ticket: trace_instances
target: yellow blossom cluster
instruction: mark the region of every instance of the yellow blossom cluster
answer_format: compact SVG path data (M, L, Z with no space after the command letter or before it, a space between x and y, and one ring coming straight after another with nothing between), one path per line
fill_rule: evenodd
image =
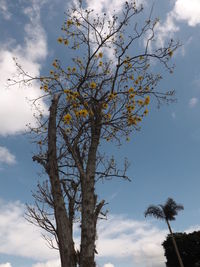
M173 51L170 50L172 49L168 49L168 54L171 58L173 55Z
M86 109L82 109L78 111L75 111L76 118L77 117L82 117L86 118L88 115L88 111Z
M69 124L71 120L72 117L68 112L63 118L64 123Z
M71 20L67 20L66 24L68 28L69 27L73 24L73 21Z
M108 96L108 101L115 99L117 97L117 93L115 91L114 93L110 93Z
M103 53L101 52L100 51L98 55L100 59L101 58L103 57Z
M52 65L54 68L58 68L58 64L57 60L54 60L52 64Z
M90 88L95 89L97 85L96 84L93 80L90 84Z
M148 113L148 109L146 108L143 113L144 114L139 115L135 115L132 113L135 109L137 104L139 108L139 110L143 107L149 105L150 101L150 97L149 95L142 99L139 99L135 100L135 98L138 94L137 93L133 87L130 87L128 91L128 101L125 107L126 108L127 116L127 122L128 126L135 125L142 120L142 117L147 115ZM139 76L137 80L140 81L143 79L143 76ZM138 90L140 91L139 88Z

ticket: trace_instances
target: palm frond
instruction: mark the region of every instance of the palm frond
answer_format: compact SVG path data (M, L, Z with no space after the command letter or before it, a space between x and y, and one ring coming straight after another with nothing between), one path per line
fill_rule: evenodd
M146 209L146 211L144 213L145 217L150 216L154 217L158 219L164 219L165 217L165 215L163 211L159 206L151 205Z
M167 220L175 220L175 216L177 215L179 211L184 209L183 205L179 204L176 203L172 198L168 198L165 204L166 205L160 205L160 206L163 210L164 213Z

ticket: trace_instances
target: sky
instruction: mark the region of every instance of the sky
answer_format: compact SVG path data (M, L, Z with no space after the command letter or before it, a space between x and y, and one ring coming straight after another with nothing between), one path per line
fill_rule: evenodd
M144 219L144 211L148 205L164 203L168 197L173 197L175 201L184 205L184 209L172 224L173 231L191 232L200 228L200 197L199 193L200 153L200 57L199 49L200 37L200 0L160 0L150 1L140 0L144 5L144 18L148 15L153 4L153 17L159 17L159 22L156 29L156 43L158 47L166 42L170 37L180 41L182 45L174 55L173 60L176 66L173 74L169 74L165 69L158 69L164 78L158 86L162 90L175 89L177 102L167 105L163 105L158 109L155 105L151 105L149 115L143 122L141 131L134 133L129 142L125 143L119 149L111 145L105 147L105 151L116 156L119 164L126 156L131 164L128 173L133 182L121 181L117 179L97 185L97 193L108 202L108 220L99 221L97 247L98 252L97 261L98 267L165 267L164 253L161 244L168 233L164 222L149 218ZM25 204L33 201L31 194L40 178L37 174L41 171L38 165L32 162L34 147L30 139L25 133L27 123L35 123L31 106L29 100L40 96L39 84L35 83L30 87L15 86L11 88L6 86L7 79L17 75L13 58L17 58L25 70L35 75L39 75L49 70L49 66L54 58L62 55L56 40L61 34L60 29L65 18L64 11L71 2L56 0L0 0L0 141L0 267L59 267L59 260L57 251L51 250L42 238L40 230L27 222L24 218ZM100 14L105 10L111 14L115 7L116 12L120 12L122 0L88 0L84 3L89 7L94 9ZM41 100L41 106L46 113L48 107Z

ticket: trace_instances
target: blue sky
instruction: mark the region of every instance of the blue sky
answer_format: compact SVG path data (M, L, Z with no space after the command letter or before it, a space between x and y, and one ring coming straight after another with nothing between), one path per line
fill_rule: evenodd
M145 5L144 18L149 12L154 1L153 17L159 17L160 21L156 28L157 40L156 45L161 45L169 38L179 39L183 45L174 55L173 60L176 66L174 74L169 74L164 70L155 65L155 71L160 71L164 78L159 85L160 90L175 89L177 102L170 105L163 105L159 110L152 104L148 116L143 122L141 131L134 134L130 141L126 143L119 149L112 145L103 147L108 154L114 154L119 163L127 156L131 164L128 173L132 179L132 183L116 180L97 185L97 191L108 203L109 216L107 221L101 221L99 228L98 250L99 254L97 260L99 267L165 267L161 244L168 232L164 223L151 219L144 219L143 212L148 205L162 203L169 197L173 197L178 203L182 203L185 208L171 225L175 231L191 231L200 227L200 199L199 194L200 152L200 55L199 51L200 33L200 0L189 0L149 1L139 0ZM27 88L15 86L11 88L5 87L6 79L16 75L16 70L12 58L17 57L24 69L36 76L49 70L49 65L55 57L59 57L57 39L61 34L60 29L64 19L64 11L69 3L62 0L29 0L0 0L0 23L1 27L0 44L0 240L0 267L59 267L57 252L49 249L42 238L39 230L26 222L23 218L24 204L32 202L31 192L36 186L40 169L31 159L34 148L25 132L27 122L34 122L33 113L27 100L40 95L39 85L34 83L32 87ZM100 13L106 6L107 12L111 12L114 5L119 13L122 0L92 0L85 3ZM41 102L42 107L46 109L45 103Z

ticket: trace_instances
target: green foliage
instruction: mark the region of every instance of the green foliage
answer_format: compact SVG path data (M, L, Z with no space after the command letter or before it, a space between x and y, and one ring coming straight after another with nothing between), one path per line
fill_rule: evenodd
M200 265L200 231L196 231L188 234L184 233L175 233L174 235L184 266L185 267L199 267ZM166 266L169 267L175 267L179 266L178 259L173 246L172 239L170 235L168 235L166 240L164 241L162 245L163 245L165 251L165 255L167 259Z

